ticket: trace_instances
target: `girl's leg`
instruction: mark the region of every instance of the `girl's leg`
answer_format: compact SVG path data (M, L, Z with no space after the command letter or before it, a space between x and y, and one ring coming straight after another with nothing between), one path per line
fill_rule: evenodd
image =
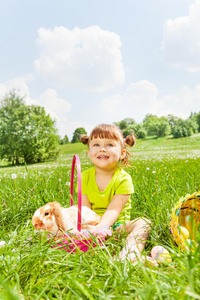
M123 261L126 257L132 260L133 260L140 256L140 254L144 248L149 235L150 229L151 229L150 225L150 221L144 218L139 218L132 221L130 221L125 225L123 225L119 226L116 230L122 231L126 230L129 234L127 238L126 237L125 247L121 250L119 254L119 259Z

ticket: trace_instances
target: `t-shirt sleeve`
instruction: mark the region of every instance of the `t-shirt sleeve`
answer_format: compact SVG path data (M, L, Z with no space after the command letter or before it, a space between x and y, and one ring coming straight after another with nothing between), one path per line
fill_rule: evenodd
M115 194L130 194L134 193L134 189L132 180L130 175L126 173L119 177L122 177L117 180L119 181L116 188Z

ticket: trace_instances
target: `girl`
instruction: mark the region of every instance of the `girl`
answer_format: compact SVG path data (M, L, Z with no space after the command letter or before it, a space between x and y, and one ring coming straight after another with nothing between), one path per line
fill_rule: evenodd
M94 128L89 137L85 135L81 136L81 142L88 145L88 155L94 167L82 172L82 204L89 207L102 217L100 223L96 226L88 226L86 227L94 232L96 227L108 226L112 226L114 230L126 230L129 234L126 240L125 246L119 254L119 259L122 261L127 258L133 261L140 256L140 252L144 249L146 241L148 237L150 229L150 221L143 219L138 219L131 221L130 220L131 201L130 196L134 191L131 177L123 169L119 167L120 163L127 166L129 153L126 149L126 144L133 147L135 143L135 139L134 135L130 135L124 140L122 132L117 126L102 124Z

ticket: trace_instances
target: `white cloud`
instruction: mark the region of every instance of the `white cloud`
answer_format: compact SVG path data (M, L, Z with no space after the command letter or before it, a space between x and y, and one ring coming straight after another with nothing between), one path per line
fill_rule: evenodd
M188 88L190 87L185 86L171 95L167 95L161 98L159 96L159 91L157 87L152 83L146 80L144 80L136 83L132 83L124 94L113 95L102 100L101 105L101 109L103 109L112 120L117 121L121 120L128 117L134 118L136 122L140 122L144 119L145 115L149 113L154 114L158 116L167 116L168 114L172 114L178 117L183 118L188 118L191 112L200 112L200 85L198 85L193 89Z
M24 97L29 98L29 89L26 83L27 82L31 82L33 77L32 76L30 73L29 75L13 79L14 80L10 80L4 83L1 83L0 86L0 98L4 97L9 91L14 90L17 92L20 97Z
M97 26L92 26L84 29L81 29L77 27L72 30L70 30L64 27L55 27L53 31L41 27L38 31L39 36L37 42L40 52L40 56L34 63L36 72L44 78L45 80L62 88L71 89L81 89L91 91L102 91L123 84L125 75L122 60L122 56L120 50L121 44L120 37L116 34L102 29Z
M46 112L55 120L56 120L56 126L59 130L59 135L64 136L68 131L68 114L71 108L71 104L63 99L57 96L57 92L53 89L49 89L39 96L40 97L36 100L36 104L44 107Z
M104 98L102 102L102 106L103 110L104 110L113 115L116 115L118 111L118 108L122 105L123 99L123 95L119 95L121 94L117 95L113 95L109 97Z
M193 111L194 112L199 112L200 110L200 85L196 85L194 89L193 90L187 86L183 86L181 89L177 91L175 95L179 100L180 109L181 111L184 107L185 112L189 110L189 112Z
M177 18L174 20L169 19L165 24L163 34L162 48L164 56L164 60L168 63L173 65L176 67L185 67L188 71L195 72L200 71L200 0L196 0L189 8L188 16L184 16Z
M63 99L57 97L57 92L53 89L49 89L42 94L41 94L37 100L38 104L44 107L45 107L46 112L50 114L52 117L59 118L56 116L61 116L65 118L67 113L69 112L71 108L71 104Z
M141 122L144 117L147 113L157 114L159 111L159 109L162 105L162 101L158 100L157 97L158 90L156 86L147 80L143 80L136 83L132 83L129 87L124 94L111 96L104 99L101 104L103 109L114 116L116 117L116 121L127 117L133 117L137 122Z
M162 99L164 103L164 109L170 108L173 113L178 116L184 118L188 117L191 112L200 112L200 85L196 85L194 89L189 88L188 86L184 86L173 95L168 95L166 96Z

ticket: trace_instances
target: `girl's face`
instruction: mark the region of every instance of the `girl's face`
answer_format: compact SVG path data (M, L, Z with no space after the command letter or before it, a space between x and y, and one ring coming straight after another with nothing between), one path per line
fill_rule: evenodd
M91 141L89 145L88 154L91 161L96 167L105 170L112 170L116 169L119 161L120 160L124 158L126 154L126 150L121 148L120 142L110 139L106 139L96 138Z

